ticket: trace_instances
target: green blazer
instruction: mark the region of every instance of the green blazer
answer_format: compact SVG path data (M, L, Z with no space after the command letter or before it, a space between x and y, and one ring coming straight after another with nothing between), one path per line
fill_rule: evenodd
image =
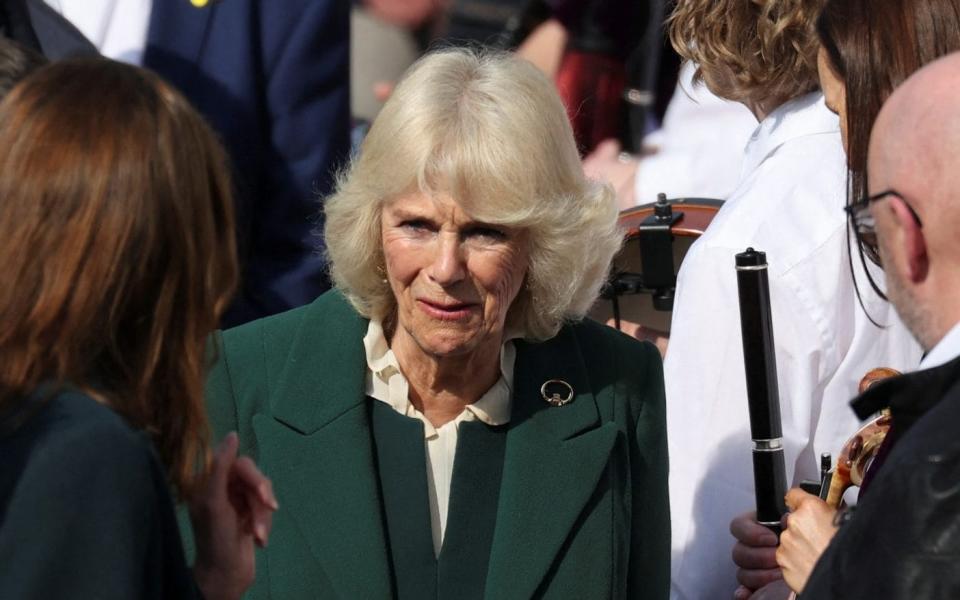
M512 420L508 431L500 493L485 592L486 598L667 598L669 589L669 523L663 381L660 357L655 348L591 321L564 327L556 337L540 344L517 342ZM368 325L337 292L329 292L307 306L229 330L218 337L218 359L207 384L209 412L217 438L232 430L239 432L242 451L253 456L273 482L279 505L268 547L258 553L257 578L247 597L289 600L315 598L371 599L392 597L391 578L365 392L366 361L362 340ZM551 407L541 396L540 387L548 379L563 379L575 389L574 401L562 407Z

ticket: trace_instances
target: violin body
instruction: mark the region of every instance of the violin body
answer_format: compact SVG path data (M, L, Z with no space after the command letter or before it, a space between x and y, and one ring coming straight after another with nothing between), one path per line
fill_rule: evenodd
M830 507L839 508L844 494L848 488L861 485L865 475L889 431L892 422L889 411L884 410L879 416L865 424L845 443L838 457L836 466L829 485L829 491L825 500ZM871 370L861 380L858 393L862 393L878 382L900 374L898 371L885 367Z
M590 312L590 318L606 323L615 317L614 298L618 306L620 319L665 332L669 331L672 311L656 305L655 296L665 288L672 297L676 274L687 252L696 239L703 234L723 204L722 200L703 198L680 198L667 200L661 193L657 203L646 204L622 211L618 219L619 225L625 236L624 247L614 260L611 273L611 284ZM665 252L658 245L658 240L650 238L661 235L669 240L669 249ZM665 204L669 206L670 216L657 223L658 210L662 218ZM644 256L645 247L648 253L658 253L652 267L657 273L651 273L651 255ZM651 287L646 284L657 280L657 286Z

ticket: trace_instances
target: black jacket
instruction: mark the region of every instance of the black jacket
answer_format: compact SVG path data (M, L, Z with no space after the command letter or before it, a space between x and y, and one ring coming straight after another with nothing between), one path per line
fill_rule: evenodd
M895 378L877 385L853 402L854 410L863 418L889 405L892 413L894 445L849 520L841 528L817 564L803 592L802 600L859 599L919 600L960 598L960 362L960 357L942 366Z

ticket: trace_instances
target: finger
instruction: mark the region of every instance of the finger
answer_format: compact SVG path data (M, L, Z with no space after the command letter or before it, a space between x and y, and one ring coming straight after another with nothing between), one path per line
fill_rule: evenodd
M244 487L255 492L256 500L275 511L279 507L274 494L271 480L264 475L249 457L244 456L238 458L234 463L232 476L236 478Z
M759 569L763 570L777 568L776 553L777 547L754 547L746 545L742 543L735 544L731 553L733 561L738 567L746 569Z
M775 581L782 579L782 574L779 568L775 569L759 570L737 569L737 581L742 585L750 589L756 590Z
M208 484L212 498L219 498L226 495L226 491L229 474L233 463L236 457L239 444L238 437L235 431L227 434L214 451L212 459L210 471L208 477Z
M264 476L249 457L241 457L234 462L231 483L231 488L234 500L233 504L243 531L249 535L253 536L256 543L262 547L266 544L272 524L272 512L278 508L278 504L273 493L272 484L269 479Z
M776 546L778 542L777 536L769 529L760 524L756 521L754 511L737 516L730 522L730 533L739 541L750 546Z
M799 488L792 488L787 493L785 497L785 502L787 506L791 511L795 510L806 501L812 498L818 498L806 492Z
M751 590L741 585L734 591L734 600L748 600L751 595Z

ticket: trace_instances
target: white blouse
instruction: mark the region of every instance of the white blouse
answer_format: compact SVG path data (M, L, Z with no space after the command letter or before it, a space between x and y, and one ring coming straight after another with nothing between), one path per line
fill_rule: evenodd
M439 555L446 527L450 491L460 423L477 420L492 426L507 424L510 418L515 350L512 340L520 336L508 336L500 351L500 379L473 404L469 405L453 420L437 428L409 401L409 384L387 342L381 322L371 319L363 341L368 369L366 376L366 394L389 405L400 414L422 421L424 428L428 488L433 542L435 556Z

